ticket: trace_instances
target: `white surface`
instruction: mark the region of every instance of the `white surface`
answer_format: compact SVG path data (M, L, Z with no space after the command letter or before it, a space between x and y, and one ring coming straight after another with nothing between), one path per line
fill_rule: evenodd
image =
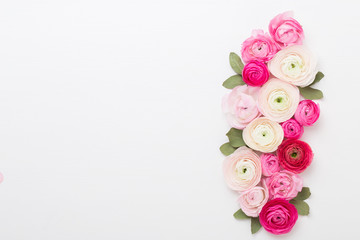
M0 186L0 238L8 240L151 239L277 239L356 239L360 237L358 225L359 206L359 158L356 151L359 147L359 84L360 28L359 1L271 1L157 0L153 1L83 0L5 0L0 3L0 168L6 178ZM309 142L316 154L313 165L302 175L313 193L309 200L311 215L300 218L290 235L275 238L263 230L251 238L249 222L233 220L232 214L238 209L235 195L224 184L221 169L223 157L217 148L226 140L225 134L228 128L220 109L221 96L227 91L220 86L232 73L228 63L229 51L239 52L241 44L254 28L266 28L272 16L289 9L294 10L296 17L304 27L308 47L318 55L321 69L327 76L319 85L326 97L321 102L322 115L316 127L306 129L303 139Z

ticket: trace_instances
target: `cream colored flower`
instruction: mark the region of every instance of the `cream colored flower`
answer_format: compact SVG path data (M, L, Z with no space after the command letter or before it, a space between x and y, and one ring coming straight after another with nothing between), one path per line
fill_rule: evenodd
M246 144L251 148L255 150L267 153L268 152L272 152L276 150L281 143L284 137L284 133L282 127L278 123L271 120L265 117L261 117L252 121L251 123L247 125L243 132L243 138Z
M316 66L317 62L315 57L302 45L295 45L286 48L278 52L268 64L268 67L271 73L276 77L282 80L297 86L303 87L307 86L312 83L315 77L316 73Z
M299 103L300 97L299 89L296 87L290 84L275 78L268 81L261 89L259 93L258 102L259 111L266 117L274 121L279 122L283 122L291 118L295 113Z
M249 189L256 186L260 181L262 172L261 168L261 164L259 156L252 150L244 146L239 148L225 159L223 165L223 169L225 180L228 186L233 190L241 192Z

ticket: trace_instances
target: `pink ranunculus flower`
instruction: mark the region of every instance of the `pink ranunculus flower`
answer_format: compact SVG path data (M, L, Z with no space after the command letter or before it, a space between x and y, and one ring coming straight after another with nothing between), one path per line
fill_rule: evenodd
M280 167L277 156L273 154L265 153L266 154L262 154L260 158L262 167L262 173L263 175L268 177L274 174L275 173L280 171Z
M290 139L298 139L303 135L304 129L302 125L297 121L294 119L289 119L281 124L282 127L284 132L284 137Z
M252 60L256 60L260 61L265 62L269 61L277 52L279 50L276 43L274 41L269 35L262 30L253 30L252 35L251 37L247 39L243 42L241 52L242 60L246 63Z
M250 189L256 186L260 182L261 178L261 163L259 157L253 150L244 146L239 148L225 159L223 163L223 171L226 182L230 189L240 192Z
M278 235L284 234L290 232L296 222L298 218L298 214L297 210L294 205L283 199L274 199L266 203L259 215L259 219L260 223L264 228L267 231L273 234Z
M240 207L244 213L248 216L253 217L257 217L259 214L262 208L266 203L268 200L268 191L267 189L260 186L255 187L243 192L240 196L238 200Z
M265 182L267 186L269 193L269 199L279 198L283 198L284 199L289 200L297 196L298 192L302 190L303 185L303 181L301 177L300 176L289 171L284 170L273 174L272 176L265 179Z
M302 26L293 17L293 13L289 11L278 15L270 21L269 28L269 32L272 37L279 46L279 47L283 48L287 46L296 45L301 45L304 38L304 34Z
M243 70L242 73L243 79L245 83L251 86L260 86L267 82L269 78L269 71L266 65L262 62L256 60L252 60L245 65Z
M242 86L238 86L233 89L230 93L224 96L222 103L222 108L226 118L231 127L238 129L244 129L251 121L260 116L260 113L257 106L257 98L260 87L253 87L244 85Z
M302 100L299 104L296 111L294 116L295 118L301 125L306 126L311 126L318 120L320 113L320 108L318 103L317 105L314 101L310 100Z

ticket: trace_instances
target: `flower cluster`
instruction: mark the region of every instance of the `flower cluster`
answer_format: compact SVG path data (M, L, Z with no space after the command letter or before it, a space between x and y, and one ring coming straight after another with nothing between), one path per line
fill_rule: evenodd
M236 219L251 218L251 225L252 233L256 232L262 227L269 232L276 235L288 233L294 227L299 215L308 215L309 207L305 201L310 195L309 187L303 187L303 181L300 175L311 165L314 155L310 145L300 139L304 132L304 127L312 126L319 119L320 111L319 104L312 100L323 98L322 92L311 87L323 78L323 74L317 71L317 60L303 44L304 36L303 27L293 18L291 11L280 14L270 21L268 34L261 30L254 30L251 36L242 43L241 58L234 53L230 53L230 65L237 74L224 81L223 86L233 90L224 96L222 104L222 109L229 124L232 128L227 134L229 141L220 147L221 152L228 157L223 162L223 170L225 181L230 189L239 193L238 203L241 209L234 214Z

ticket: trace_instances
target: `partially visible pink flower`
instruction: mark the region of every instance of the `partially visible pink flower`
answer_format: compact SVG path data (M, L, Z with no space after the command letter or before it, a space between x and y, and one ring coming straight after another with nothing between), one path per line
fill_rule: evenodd
M273 174L272 176L265 179L266 184L269 192L269 199L279 198L283 198L284 199L289 200L297 196L298 192L302 190L303 185L303 181L301 177L300 176L289 171L284 170Z
M299 139L303 134L304 130L303 126L298 123L295 119L289 119L281 124L282 127L284 131L284 137L290 139Z
M247 39L243 42L241 51L242 59L245 63L246 63L252 60L256 60L260 61L265 62L269 61L277 52L279 50L276 43L274 41L269 35L262 30L253 30L252 35L251 37Z
M240 207L244 213L248 216L253 217L257 217L259 214L262 208L266 203L268 200L268 190L265 188L258 186L255 187L243 192L240 196L238 200Z
M273 154L270 154L266 153L261 155L260 159L262 167L262 174L265 176L270 176L279 171L280 171L280 167L277 156Z
M224 96L222 103L222 108L226 118L231 127L238 129L243 129L254 119L260 116L260 113L257 107L257 98L260 87L253 87L244 85L242 86L238 86L233 89L230 93Z
M293 17L293 13L291 12L285 12L283 13L278 15L270 21L269 28L269 32L270 34L280 47L283 48L287 46L296 45L301 45L304 38L304 34L302 26Z
M311 126L318 120L320 113L320 108L318 103L317 105L314 101L310 100L302 100L299 104L296 111L294 116L295 118L301 125L306 126Z
M256 60L252 60L244 66L244 68L242 72L243 79L245 83L251 86L260 86L267 82L269 78L269 71L266 65L262 62Z
M273 234L278 235L284 234L290 232L296 222L298 218L298 214L297 210L294 205L283 199L275 199L270 201L263 207L259 217L260 224L264 227L265 230Z

